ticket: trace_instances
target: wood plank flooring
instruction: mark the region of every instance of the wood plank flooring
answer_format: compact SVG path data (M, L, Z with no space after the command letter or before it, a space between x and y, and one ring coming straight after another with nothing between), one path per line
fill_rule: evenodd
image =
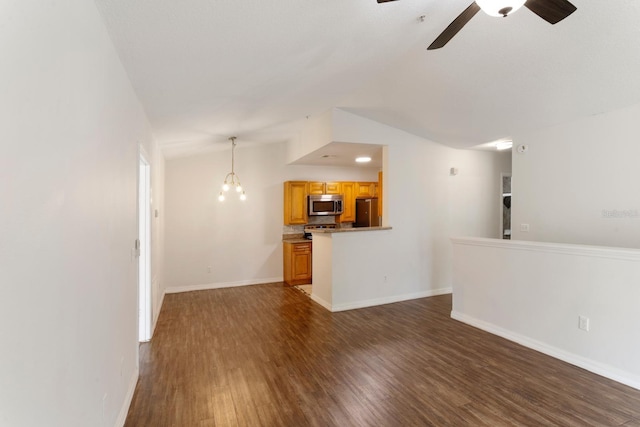
M640 427L640 392L450 319L451 296L441 296L333 314L318 306L299 290L274 284L167 295L152 342L141 346L140 377L125 426L144 426L208 427L213 426L613 426Z

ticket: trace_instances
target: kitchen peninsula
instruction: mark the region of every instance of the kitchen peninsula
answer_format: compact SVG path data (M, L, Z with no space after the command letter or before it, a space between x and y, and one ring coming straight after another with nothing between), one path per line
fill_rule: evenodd
M284 232L283 236L284 282L289 286L311 282L311 298L327 309L334 312L385 304L427 296L430 291L422 290L421 283L413 280L407 270L399 268L398 257L404 258L406 253L414 253L415 248L408 246L398 247L396 243L404 234L412 231L405 229L392 230L383 216L383 187L382 172L378 172L378 182L327 181L323 182L301 181L284 181ZM304 240L294 240L302 238L310 239L306 245ZM422 267L417 265L417 270L421 271Z
M384 254L379 248L389 246L392 227L376 227L322 229L313 231L313 285L311 298L324 307L333 312L384 304L409 299L404 296L399 299L394 297L393 280L396 276Z

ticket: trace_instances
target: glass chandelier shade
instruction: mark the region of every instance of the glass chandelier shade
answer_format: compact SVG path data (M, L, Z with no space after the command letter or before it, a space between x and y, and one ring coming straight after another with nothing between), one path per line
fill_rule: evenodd
M219 201L222 202L226 199L225 193L229 192L233 187L237 193L240 193L239 197L241 201L245 201L247 197L245 192L241 185L238 175L234 172L236 137L231 137L228 139L232 141L232 153L231 168L231 172L227 174L224 180L222 187L222 191L220 191L218 198Z
M476 0L477 5L486 13L491 16L500 17L505 17L510 14L514 12L524 5L527 0Z

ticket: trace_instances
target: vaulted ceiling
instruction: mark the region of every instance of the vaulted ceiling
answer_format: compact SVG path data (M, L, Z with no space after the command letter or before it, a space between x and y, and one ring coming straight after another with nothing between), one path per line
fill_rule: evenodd
M191 153L221 145L232 135L238 135L238 142L265 143L288 140L296 134L304 118L338 107L453 147L469 147L587 115L595 114L640 102L640 2L633 0L571 0L578 10L562 22L552 26L525 8L506 18L494 18L479 12L443 49L427 51L427 47L458 14L470 4L470 0L403 0L381 4L368 0L95 0L133 85L147 113L157 140L169 154Z

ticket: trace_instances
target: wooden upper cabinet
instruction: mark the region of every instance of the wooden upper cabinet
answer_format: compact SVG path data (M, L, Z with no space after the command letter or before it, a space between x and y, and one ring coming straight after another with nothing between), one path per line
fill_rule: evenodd
M318 195L325 194L325 183L323 182L309 182L309 188L308 186L309 195Z
M292 225L307 224L308 220L307 213L307 208L308 182L304 181L288 181L284 183L284 225Z
M371 182L356 182L356 193L355 198L367 198L374 197L374 192L376 191L377 183Z
M284 225L299 225L308 223L307 204L307 196L311 195L330 194L342 194L344 198L343 201L343 214L336 217L336 221L341 223L350 222L355 222L355 202L357 198L367 198L378 197L379 209L381 213L382 201L382 178L379 174L379 182L318 182L296 181L288 181L284 183Z
M335 194L341 194L341 187L340 182L309 182L309 195Z
M343 194L343 213L338 218L339 222L355 222L355 202L356 198L355 196L356 182L341 182L341 194Z
M343 194L341 186L342 187L340 182L328 182L326 183L325 184L325 193L323 194L332 194L336 195L339 194Z

